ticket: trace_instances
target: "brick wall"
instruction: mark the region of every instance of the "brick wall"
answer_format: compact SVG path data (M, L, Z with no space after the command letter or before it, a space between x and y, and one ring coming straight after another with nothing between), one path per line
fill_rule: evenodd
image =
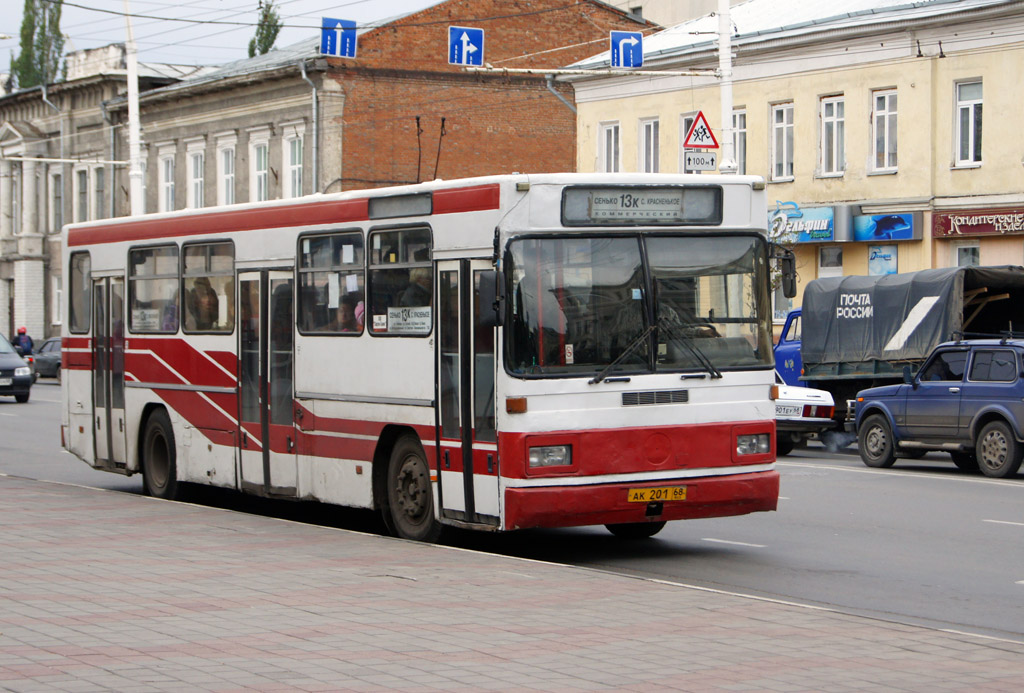
M505 173L572 171L575 166L575 114L548 90L544 76L510 76L468 73L447 63L447 35L450 24L485 29L485 61L495 66L514 68L558 68L606 49L610 29L639 30L645 26L603 4L562 0L450 0L360 36L356 60L330 59L330 74L345 93L344 115L325 121L326 132L341 132L343 157L342 176L345 190L424 180ZM555 83L559 93L572 102L572 88Z

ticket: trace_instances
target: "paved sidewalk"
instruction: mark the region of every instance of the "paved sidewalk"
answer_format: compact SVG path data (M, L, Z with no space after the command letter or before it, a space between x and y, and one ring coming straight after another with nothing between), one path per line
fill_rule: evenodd
M112 492L0 476L0 691L236 691L240 690L465 691L1024 691L1024 645L901 625L576 568L501 557Z

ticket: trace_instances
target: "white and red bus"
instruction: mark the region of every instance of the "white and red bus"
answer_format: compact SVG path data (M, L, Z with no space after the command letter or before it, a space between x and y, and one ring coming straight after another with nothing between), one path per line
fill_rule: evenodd
M174 499L184 483L213 485L257 494L379 510L394 535L432 541L444 525L494 530L603 524L620 537L650 537L669 520L729 516L776 509L779 479L775 466L774 380L764 184L759 177L655 174L515 174L69 224L63 237L67 303L63 324L63 439L65 447L94 468L125 474L142 473L147 494Z

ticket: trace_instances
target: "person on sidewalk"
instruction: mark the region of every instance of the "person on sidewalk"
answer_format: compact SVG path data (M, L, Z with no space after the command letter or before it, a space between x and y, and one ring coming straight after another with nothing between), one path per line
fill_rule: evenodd
M26 327L19 327L17 336L13 341L13 345L16 347L21 347L23 356L27 356L32 354L34 344L32 339L27 333Z

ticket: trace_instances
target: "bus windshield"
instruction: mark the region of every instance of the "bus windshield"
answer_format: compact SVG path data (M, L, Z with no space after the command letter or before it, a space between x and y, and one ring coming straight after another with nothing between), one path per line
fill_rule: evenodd
M724 235L720 232L712 234L645 234L526 238L511 241L505 270L509 279L506 366L512 374L526 376L597 376L672 371L699 371L719 378L722 370L771 367L772 362L766 241L755 233Z

